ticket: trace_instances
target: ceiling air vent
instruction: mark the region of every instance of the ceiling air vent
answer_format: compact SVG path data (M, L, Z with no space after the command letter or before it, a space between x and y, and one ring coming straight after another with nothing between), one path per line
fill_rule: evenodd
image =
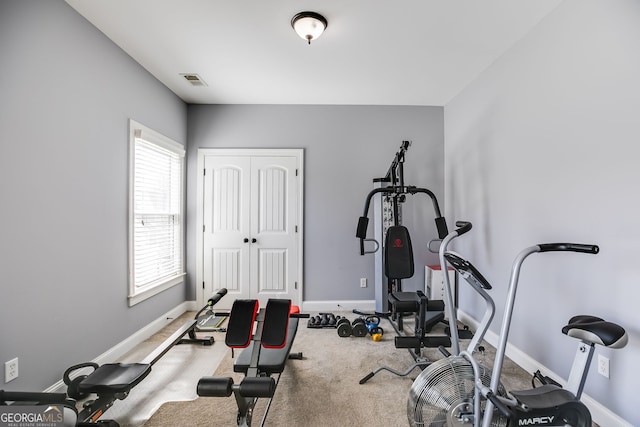
M207 86L206 82L197 74L191 73L187 73L189 74L179 74L184 77L185 80L193 86L201 87L202 86Z

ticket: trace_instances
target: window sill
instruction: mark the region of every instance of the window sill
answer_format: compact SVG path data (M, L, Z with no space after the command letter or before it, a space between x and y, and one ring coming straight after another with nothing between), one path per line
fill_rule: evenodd
M129 302L130 307L135 305L149 298L174 286L184 282L184 277L186 276L186 272L146 289L140 290L134 294L128 296Z

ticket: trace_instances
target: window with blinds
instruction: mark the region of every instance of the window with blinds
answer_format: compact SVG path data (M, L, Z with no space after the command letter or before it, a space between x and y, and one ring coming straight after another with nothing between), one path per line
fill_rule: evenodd
M135 304L182 281L184 274L184 258L183 254L184 242L183 209L184 156L183 146L131 120L132 136L132 157L130 218L130 303Z

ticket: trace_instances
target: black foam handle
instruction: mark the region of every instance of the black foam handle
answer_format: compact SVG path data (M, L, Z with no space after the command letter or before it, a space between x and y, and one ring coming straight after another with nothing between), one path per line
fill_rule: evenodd
M451 355L451 353L443 346L439 346L438 349L441 353L442 354L446 357L452 356Z
M446 223L446 219L443 217L436 217L435 220L439 238L443 239L447 236L448 232L448 228Z
M84 362L86 363L81 363L67 368L63 374L63 381L67 386L71 384L72 380L70 377L71 376L69 375L77 370L85 368L91 368L95 371L99 368L99 364L92 362Z
M587 244L565 243L548 243L544 244L540 244L538 245L540 249L539 252L562 251L568 251L584 253L595 254L599 253L599 248L597 245Z
M373 372L371 372L368 374L363 378L359 381L359 384L363 384L373 377L376 374Z
M422 342L419 336L396 336L394 340L394 344L396 348L419 348Z
M472 226L471 222L465 221L457 221L456 224L458 236L460 236L466 233L471 230Z
M357 228L356 237L361 239L365 239L369 220L368 217L359 217Z
M210 306L212 306L216 304L221 298L227 294L227 289L225 288L221 288L215 295L208 300Z
M239 385L239 394L244 397L251 397L264 398L273 397L276 387L275 379L271 377L245 377Z
M198 396L209 397L227 397L231 395L234 382L231 377L202 377L197 384L197 392Z

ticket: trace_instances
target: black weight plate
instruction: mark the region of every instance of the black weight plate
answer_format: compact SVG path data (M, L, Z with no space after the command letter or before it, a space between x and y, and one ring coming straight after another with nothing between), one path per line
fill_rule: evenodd
M337 327L337 332L340 337L349 337L352 333L352 328L349 322L348 321L346 322L341 322Z
M364 337L367 335L368 331L367 327L364 324L364 322L358 322L360 323L356 323L353 327L352 334L356 337Z
M347 324L351 325L351 322L346 318L342 318L337 322L337 326L339 326L343 324Z

